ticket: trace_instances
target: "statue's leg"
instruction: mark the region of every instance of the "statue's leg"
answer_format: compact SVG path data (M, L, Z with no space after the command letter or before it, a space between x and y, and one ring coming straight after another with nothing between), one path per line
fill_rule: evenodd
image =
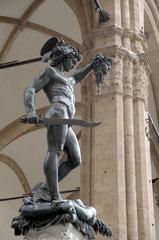
M52 126L48 126L47 130L48 150L44 163L44 166L43 166L49 190L52 200L57 200L61 198L60 196L58 182L58 163L59 157L61 154L63 150L67 134L68 129L68 125L50 125ZM57 118L68 118L67 107L64 105L56 104L51 108L50 108L46 115L46 117Z
M68 156L68 160L63 162L59 165L58 175L58 179L59 181L63 179L71 170L79 166L81 161L81 156L79 144L75 134L71 127L68 130L65 144L64 149L67 152Z

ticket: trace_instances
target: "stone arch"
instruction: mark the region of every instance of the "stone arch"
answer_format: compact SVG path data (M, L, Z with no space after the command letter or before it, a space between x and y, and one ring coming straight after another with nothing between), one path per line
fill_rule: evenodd
M145 28L145 32L148 39L147 42L149 50L148 52L150 60L151 70L151 77L150 82L151 80L152 90L153 92L156 105L156 106L159 106L159 98L157 93L159 90L158 83L157 85L159 72L158 70L159 60L158 61L159 49L159 8L158 10L156 3L155 5L155 1L147 0L145 2L145 15L144 20ZM157 110L157 116L159 120L159 107L157 107L156 112Z
M2 154L0 154L0 162L2 162L7 165L10 169L12 169L14 173L15 173L19 180L23 188L25 193L27 193L31 192L31 189L28 181L23 171L20 167L13 159L6 155Z
M145 1L145 24L150 24L151 28L153 29L154 39L157 43L159 47L159 12L155 5L152 5L152 3L153 1L146 0L148 1Z
M146 0L145 3L145 8L146 12L151 11L151 15L152 14L155 21L155 24L153 21L153 25L154 23L159 31L159 4L153 0Z

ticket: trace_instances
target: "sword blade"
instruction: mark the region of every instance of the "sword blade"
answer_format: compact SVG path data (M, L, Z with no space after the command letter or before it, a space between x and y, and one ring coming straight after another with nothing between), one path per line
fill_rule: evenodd
M50 125L75 125L85 127L89 127L91 128L96 127L102 123L100 122L91 122L79 119L66 119L50 118L51 119L47 118L40 118L40 122L45 124L49 126Z

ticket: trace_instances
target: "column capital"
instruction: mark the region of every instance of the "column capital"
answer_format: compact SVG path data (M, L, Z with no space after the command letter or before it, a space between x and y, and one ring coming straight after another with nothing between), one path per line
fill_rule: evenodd
M123 85L122 81L123 73L123 59L124 55L123 52L118 49L119 51L116 52L116 56L113 59L112 69L111 70L106 77L107 78L105 82L101 88L101 93L117 93L122 94L123 90Z
M141 42L142 45L144 50L146 50L147 49L146 36L145 34L141 32L135 31L129 28L124 29L124 28L118 26L112 25L106 26L104 25L99 28L94 28L90 33L89 39L98 39L102 37L103 41L103 43L106 47L107 43L108 42L110 47L110 42L112 42L114 44L115 41L118 46L121 45L121 39L125 37L129 38L130 40L135 41ZM113 37L116 36L115 38ZM106 40L110 40L108 41ZM94 44L95 46L95 43Z
M150 60L147 54L145 53L139 53L141 54L137 54L138 60L137 58L137 63L142 64L143 64L145 68L146 74L150 75L151 71L150 66Z
M137 57L134 62L134 76L133 87L133 91L134 99L140 99L146 101L147 101L148 91L148 84L150 72L149 58L148 57L145 53L140 53L142 54L137 54Z
M91 59L93 59L96 54L100 52L104 55L105 55L112 58L113 59L113 63L111 71L106 75L106 79L105 80L100 87L100 92L101 96L102 94L115 92L122 93L122 81L123 63L124 52L121 47L120 49L118 46L114 45L115 46L107 47L95 48L90 50L85 60L85 62Z
M122 28L118 26L113 25L109 26L107 26L103 25L102 27L98 28L94 28L92 31L92 35L95 37L99 36L103 36L103 35L107 37L109 37L113 35L115 34L113 33L119 34L117 35L122 35L123 31L123 28Z
M123 60L127 60L134 61L137 57L135 53L128 49L123 47L119 47L121 48L118 48L117 52L121 53L123 57Z
M112 68L110 72L106 77L106 79L102 84L100 88L100 92L101 94L108 93L113 93L123 94L123 83L125 86L125 91L128 93L125 93L132 96L132 69L133 61L137 58L136 54L131 51L126 49L126 48L115 46L111 47L109 47L109 51L110 55L108 56L112 57L113 61ZM107 54L107 48L103 48L99 49L95 49L96 52L101 52L105 55L106 52ZM125 79L125 82L122 80ZM127 70L129 69L130 71ZM124 74L123 72L124 69Z
M115 91L116 92L121 93L128 96L133 96L133 89L132 85L133 79L133 63L134 61L137 57L135 53L123 47L116 47L115 52L115 58L113 58L113 64L112 69L110 72L110 76L107 81L109 82L111 77L111 86L110 90L111 92Z

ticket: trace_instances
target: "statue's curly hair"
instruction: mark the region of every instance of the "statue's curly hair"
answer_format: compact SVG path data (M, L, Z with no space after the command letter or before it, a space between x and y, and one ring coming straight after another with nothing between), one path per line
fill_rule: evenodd
M66 42L62 39L56 38L52 38L46 42L43 47L41 51L42 61L45 62L47 62L50 58L51 60L51 64L54 68L56 66L67 59L71 57L75 58L77 60L75 61L80 61L80 60L82 56L79 49L71 46L70 44Z
M80 53L79 49L77 49L73 47L66 43L63 43L59 42L57 46L57 50L50 55L51 61L52 59L52 64L50 65L55 66L56 66L60 63L71 57L73 57L78 61L80 61L81 57L81 53Z

